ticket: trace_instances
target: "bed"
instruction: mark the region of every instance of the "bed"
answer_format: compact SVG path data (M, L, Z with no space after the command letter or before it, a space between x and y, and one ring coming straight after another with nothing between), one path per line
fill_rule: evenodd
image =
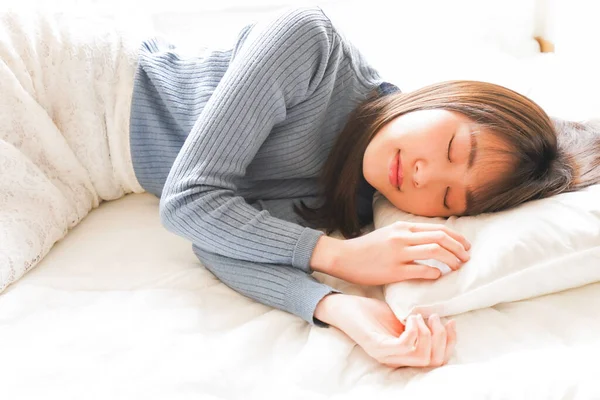
M500 305L456 316L458 337L456 353L447 366L435 369L404 368L395 370L379 365L337 330L311 328L298 318L248 300L227 288L198 264L186 241L162 229L156 210L159 201L149 194L134 194L112 202L105 202L79 224L36 267L2 294L0 306L0 335L4 344L0 366L5 398L20 399L47 398L99 398L123 399L146 398L260 399L387 398L400 395L412 399L454 398L535 399L594 399L600 394L597 379L600 344L597 333L600 329L600 283L534 299ZM323 276L319 278L350 293L379 297L381 289L358 287Z
M116 194L113 199L89 203L88 209L49 245L49 251L33 262L0 295L0 392L4 399L58 398L63 399L341 399L388 398L431 399L600 399L598 379L600 352L600 282L528 299L496 305L455 315L458 338L456 350L448 365L432 369L409 368L391 369L378 364L338 330L311 327L296 317L249 300L223 285L199 263L187 241L168 232L159 224L158 199L147 193ZM406 91L436 80L456 78L486 79L517 89L540 103L550 114L572 119L598 117L598 101L592 96L600 87L591 61L587 70L559 53L542 53L534 36L535 2L503 2L520 24L508 36L494 35L495 45L461 42L452 48L439 45L444 38L434 34L384 57L385 40L374 42L373 37L352 29L351 16L361 12L334 1L324 4L381 65L381 69ZM204 9L186 13L169 13L154 4L133 18L139 23L182 38L196 16L208 21L215 16ZM316 273L317 278L345 292L384 299L382 287L362 287ZM262 13L261 9L226 8L209 11L235 16L232 21ZM438 63L452 59L443 69Z

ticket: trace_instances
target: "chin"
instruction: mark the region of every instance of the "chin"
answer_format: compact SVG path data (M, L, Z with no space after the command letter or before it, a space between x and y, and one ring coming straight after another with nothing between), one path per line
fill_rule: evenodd
M394 202L390 200L390 204L391 202L393 206L399 210L403 212L409 212L407 211L406 211L404 207L401 206L403 205L396 203L398 202Z

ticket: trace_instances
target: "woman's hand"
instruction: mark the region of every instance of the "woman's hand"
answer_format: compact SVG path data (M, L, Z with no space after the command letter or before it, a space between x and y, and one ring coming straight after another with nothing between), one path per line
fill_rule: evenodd
M464 262L468 261L470 257L467 252L470 248L470 243L460 234L440 224L397 222L356 238L345 240L340 244L341 249L338 253L335 262L325 273L352 283L367 285L381 285L411 279L438 279L441 275L440 269L415 263L414 260L434 259L446 264L453 270L457 270Z
M364 349L366 353L384 365L395 368L404 366L425 367L434 367L444 365L449 359L455 346L456 340L455 322L452 320L443 325L438 316L434 314L426 321L420 316L410 316L405 326L397 319L387 303L376 299L343 294L332 294L325 297L317 306L315 313L316 318L341 330Z

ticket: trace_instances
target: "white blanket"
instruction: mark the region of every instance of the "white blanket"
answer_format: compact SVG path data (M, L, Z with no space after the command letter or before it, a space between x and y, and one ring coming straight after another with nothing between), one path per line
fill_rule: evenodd
M135 40L126 41L127 36L89 18L82 20L72 17L5 12L0 14L0 172L0 292L39 262L56 242L103 200L117 199L127 193L142 191L134 176L129 155L128 121L137 45Z
M37 267L0 295L0 390L2 399L18 400L33 399L111 399L118 400L249 399L322 400L409 399L413 400L462 399L590 400L600 398L597 374L600 355L600 283L530 300L500 305L456 316L458 345L449 365L435 369L408 368L395 370L379 365L337 329L312 328L298 317L253 302L223 285L196 260L187 241L166 231L159 222L158 199L148 194L137 194L102 204L64 238ZM317 277L349 293L381 298L380 287L360 287L321 275Z

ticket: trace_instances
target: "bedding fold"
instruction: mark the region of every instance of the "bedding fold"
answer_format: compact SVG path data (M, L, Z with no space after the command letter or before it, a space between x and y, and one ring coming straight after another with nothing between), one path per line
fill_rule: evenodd
M103 201L117 199L128 193L143 191L134 175L129 154L128 123L137 47L137 40L101 21L64 14L56 15L31 12L0 12L0 134L0 281L0 292L43 259L55 242L61 239L91 211Z

